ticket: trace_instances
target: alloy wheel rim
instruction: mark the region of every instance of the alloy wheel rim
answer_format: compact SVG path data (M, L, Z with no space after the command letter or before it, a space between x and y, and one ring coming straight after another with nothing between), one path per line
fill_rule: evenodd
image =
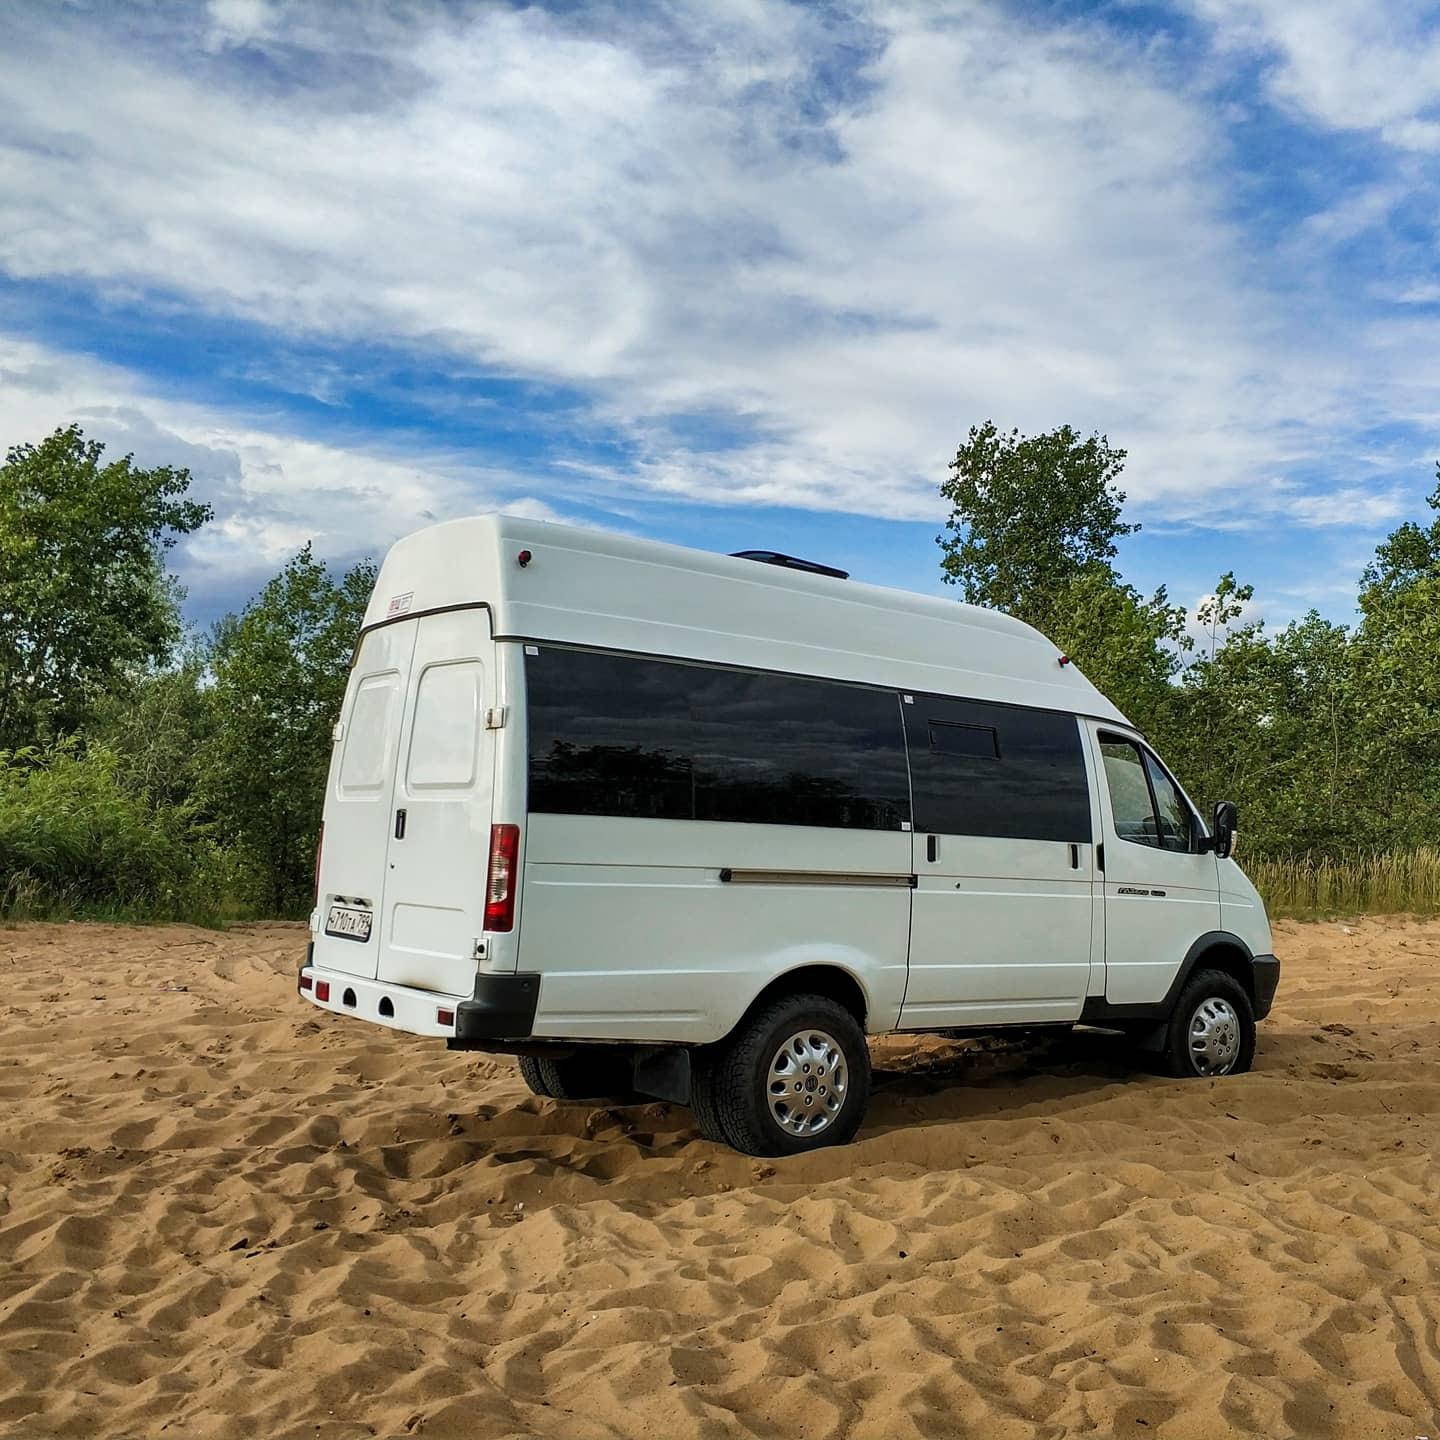
M807 1029L793 1033L778 1047L772 1059L767 1076L767 1099L772 1120L788 1135L803 1137L815 1135L830 1127L843 1109L848 1091L849 1074L845 1056L835 1039L823 1030Z
M1238 1014L1229 1001L1217 996L1209 996L1198 1005L1192 1015L1189 1030L1189 1054L1196 1073L1203 1076L1216 1076L1228 1073L1238 1060L1241 1046L1241 1027Z

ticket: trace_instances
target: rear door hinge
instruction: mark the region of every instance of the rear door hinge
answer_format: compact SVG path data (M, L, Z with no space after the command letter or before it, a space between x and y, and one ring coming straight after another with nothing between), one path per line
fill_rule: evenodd
M484 719L486 730L499 730L505 726L508 714L508 707L501 706L487 708Z

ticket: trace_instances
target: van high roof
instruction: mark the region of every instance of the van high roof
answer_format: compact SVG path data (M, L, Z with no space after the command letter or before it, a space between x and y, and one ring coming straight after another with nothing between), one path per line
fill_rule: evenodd
M365 618L365 628L430 611L482 604L491 610L493 637L642 653L1025 705L1127 723L1124 716L1039 631L1005 614L947 599L888 589L799 568L512 516L489 514L441 523L402 538L387 554Z

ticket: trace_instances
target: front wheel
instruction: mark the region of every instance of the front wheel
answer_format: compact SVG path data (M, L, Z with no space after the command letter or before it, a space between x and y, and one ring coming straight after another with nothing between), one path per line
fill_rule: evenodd
M748 1018L695 1072L695 1110L706 1138L724 1139L735 1149L754 1156L790 1155L848 1142L860 1128L868 1100L871 1080L870 1058L863 1031L850 1011L829 997L803 994L779 998Z
M1201 970L1187 983L1175 1005L1166 1032L1161 1062L1168 1073L1177 1077L1215 1077L1247 1071L1252 1064L1256 1042L1256 1030L1251 1003L1242 986L1231 976L1219 971Z

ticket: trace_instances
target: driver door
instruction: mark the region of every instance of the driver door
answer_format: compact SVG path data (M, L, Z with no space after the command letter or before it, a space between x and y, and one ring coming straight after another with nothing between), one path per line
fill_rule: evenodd
M1133 736L1098 726L1090 727L1097 772L1102 775L1101 806L1104 837L1103 893L1107 1000L1111 1004L1144 1004L1162 1002L1191 944L1204 933L1220 929L1218 862L1213 852L1200 853L1198 844L1205 831L1187 798L1150 749Z

